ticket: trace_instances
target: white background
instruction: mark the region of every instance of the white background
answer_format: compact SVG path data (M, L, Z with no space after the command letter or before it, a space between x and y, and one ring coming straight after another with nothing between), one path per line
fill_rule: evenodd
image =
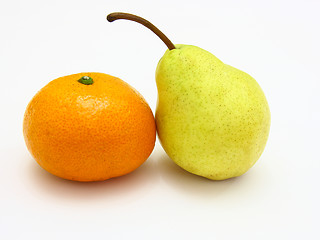
M320 196L319 191L319 145L320 99L319 95L320 41L320 2L316 0L227 1L175 1L59 0L51 1L29 0L0 1L0 78L1 130L0 147L0 239L319 239ZM39 89L55 78L75 73L89 71L104 72L121 78L142 93L154 112L157 95L154 73L158 61L167 48L153 33L134 22L120 21L109 23L105 20L107 14L115 11L130 12L147 18L157 26L175 43L193 44L210 51L223 61L248 73L256 79L264 90L271 108L272 122L269 140L263 155L253 168L243 176L230 180L215 182L188 173L176 166L166 155L158 142L151 157L137 170L127 176L96 183L80 183L62 180L44 171L32 158L26 148L22 133L23 114L27 104Z

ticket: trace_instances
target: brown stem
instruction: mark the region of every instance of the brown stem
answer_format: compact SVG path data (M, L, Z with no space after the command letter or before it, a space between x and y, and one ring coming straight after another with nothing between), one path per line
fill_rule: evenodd
M119 19L124 19L134 21L143 25L148 28L158 36L166 45L169 49L170 50L175 49L175 47L171 41L156 27L151 23L145 19L138 16L132 14L119 12L114 12L116 13L112 13L107 16L107 20L110 22L112 22Z

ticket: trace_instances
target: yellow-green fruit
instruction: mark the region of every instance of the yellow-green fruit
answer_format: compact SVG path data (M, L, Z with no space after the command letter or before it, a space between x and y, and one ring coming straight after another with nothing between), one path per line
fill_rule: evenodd
M222 62L210 53L198 47L187 45L176 45L176 49L166 51L158 64L156 72L156 79L158 91L158 100L156 114L156 121L158 133L161 143L169 157L181 167L190 172L214 180L221 180L241 175L254 165L264 150L270 129L270 111L264 94L257 82L249 75Z

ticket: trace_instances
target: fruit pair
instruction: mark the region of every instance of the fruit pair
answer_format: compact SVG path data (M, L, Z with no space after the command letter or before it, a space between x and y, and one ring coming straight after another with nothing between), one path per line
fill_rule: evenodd
M111 22L118 19L127 19L143 24L159 36L169 48L159 62L156 71L156 80L158 91L158 100L155 118L160 142L170 158L187 171L214 180L220 180L242 175L257 161L264 149L268 137L270 125L270 113L267 101L258 83L249 75L222 62L210 53L198 47L187 45L175 45L158 29L146 20L134 15L123 13L112 13L106 18ZM88 73L69 76L52 81L36 95L27 108L24 123L24 133L28 148L39 164L53 174L64 178L81 181L94 181L122 175L134 170L148 158L154 146L155 136L155 126L153 116L149 107L141 95L124 82L108 75L93 73ZM85 85L89 78L94 83Z

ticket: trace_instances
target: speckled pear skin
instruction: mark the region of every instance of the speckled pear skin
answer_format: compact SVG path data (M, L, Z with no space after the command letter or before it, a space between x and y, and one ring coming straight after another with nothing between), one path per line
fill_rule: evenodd
M263 152L268 138L270 126L270 110L265 95L256 81L249 75L222 62L212 54L198 47L187 45L176 45L176 49L168 50L160 60L156 70L156 80L158 91L158 99L156 113L156 122L159 139L165 151L174 162L187 171L214 180L222 180L242 175L255 164Z

